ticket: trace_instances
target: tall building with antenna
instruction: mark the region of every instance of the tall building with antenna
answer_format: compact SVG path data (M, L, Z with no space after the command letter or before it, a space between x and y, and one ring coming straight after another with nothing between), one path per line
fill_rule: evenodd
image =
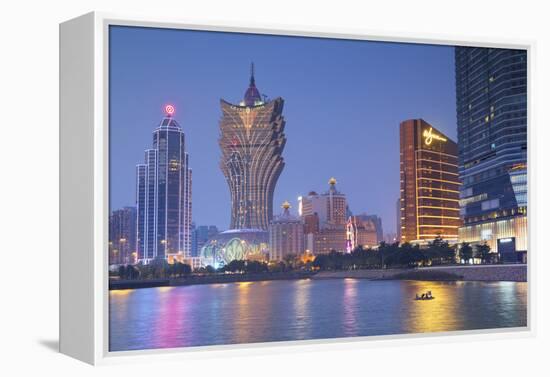
M284 161L282 155L286 140L284 132L285 122L282 114L283 110L284 100L279 97L269 101L263 99L256 86L254 74L254 64L251 68L249 85L241 102L235 105L224 100L220 101L222 113L220 124L220 132L219 145L222 153L220 167L228 183L231 199L231 210L230 229L258 229L267 230L269 224L273 217L273 198L275 186L284 166Z
M137 256L138 262L147 263L154 259L181 260L191 256L191 211L192 205L191 196L192 172L189 166L189 158L185 145L185 135L182 129L173 117L175 110L172 105L167 105L165 109L166 114L157 128L153 131L153 147L145 151L145 163L136 165L137 240Z

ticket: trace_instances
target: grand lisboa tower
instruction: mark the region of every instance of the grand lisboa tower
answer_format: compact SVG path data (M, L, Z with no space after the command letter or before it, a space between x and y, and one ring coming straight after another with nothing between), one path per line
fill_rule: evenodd
M286 140L284 132L285 121L282 115L284 101L281 97L268 101L263 100L255 84L254 67L252 63L249 87L245 93L243 101L238 104L232 104L222 99L221 104L222 116L220 122L220 133L219 144L222 154L220 164L221 169L229 186L231 198L231 214L230 229L259 229L266 230L273 216L273 198L275 186L284 166L284 161L282 155Z
M228 183L231 199L231 210L230 229L219 234L200 249L203 263L218 266L229 263L233 260L265 260L269 257L268 242L268 226L273 217L273 198L275 186L284 166L282 154L286 140L284 132L285 121L282 115L284 101L281 97L268 101L263 99L255 84L254 67L252 64L249 86L245 93L244 98L239 104L232 104L222 99L219 144L221 151L220 167Z

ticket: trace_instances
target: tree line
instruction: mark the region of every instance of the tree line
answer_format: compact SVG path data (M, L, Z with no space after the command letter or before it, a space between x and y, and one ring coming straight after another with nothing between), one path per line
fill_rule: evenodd
M375 249L358 247L350 253L332 251L328 254L319 254L312 260L305 259L301 256L292 254L285 255L281 261L273 261L269 262L249 260L235 260L217 269L210 265L193 270L190 265L179 262L169 264L164 258L156 259L147 264L125 265L119 266L117 271L111 273L127 280L140 279L179 278L194 275L206 275L220 273L247 273L284 272L302 270L323 270L377 269L392 268L408 268L422 266L445 265L456 264L461 260L467 263L473 258L479 259L483 263L494 263L498 261L496 253L492 253L490 247L485 243L473 246L465 242L461 244L452 246L442 238L438 237L425 247L408 243L401 244L397 243L390 244L383 242Z
M143 279L152 279L175 278L188 276L192 274L192 269L190 265L179 262L175 262L172 264L168 263L164 258L160 258L154 260L147 264L139 263L135 265L121 265L116 272L120 279L128 280Z
M360 246L355 249L349 254L335 251L322 255L317 255L313 263L313 268L321 270L377 269L390 268L408 268L422 266L445 265L455 264L462 260L468 263L473 258L478 258L483 263L494 263L496 259L490 248L486 243L473 247L465 242L456 247L452 246L442 238L438 237L423 248L409 243L396 243L390 244L382 242L377 249L364 248Z

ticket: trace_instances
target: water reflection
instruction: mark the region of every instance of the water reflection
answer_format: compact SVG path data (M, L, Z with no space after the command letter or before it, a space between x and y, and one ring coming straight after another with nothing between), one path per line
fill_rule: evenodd
M430 332L449 331L461 329L463 324L463 318L460 314L460 307L464 304L463 299L464 288L461 282L429 282L411 281L408 285L403 285L404 296L409 298L410 303L404 306L407 310L407 332L417 333L422 332ZM431 300L414 300L416 293L420 295L430 290L435 299Z
M110 291L110 350L121 350L243 343L389 334L412 333L527 326L527 283L498 282L494 283L462 282L370 281L353 279L305 280L236 283ZM436 299L429 301L414 301L415 294L431 290Z
M297 280L293 285L293 290L291 294L293 298L293 308L294 312L293 315L294 321L291 320L287 325L294 328L297 339L306 339L310 338L310 328L309 324L310 312L310 292L312 284L311 279Z
M357 309L357 286L359 281L357 279L345 278L344 281L343 309L343 331L345 336L352 336L357 335L356 319Z

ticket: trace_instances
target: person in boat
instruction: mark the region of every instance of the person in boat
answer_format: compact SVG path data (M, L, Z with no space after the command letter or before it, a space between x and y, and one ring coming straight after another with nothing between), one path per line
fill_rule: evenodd
M426 294L424 292L421 296L421 298L422 300L426 298Z
M426 298L431 299L432 298L432 294L431 291L427 291Z
M416 300L419 300L420 298L417 292L416 294Z

